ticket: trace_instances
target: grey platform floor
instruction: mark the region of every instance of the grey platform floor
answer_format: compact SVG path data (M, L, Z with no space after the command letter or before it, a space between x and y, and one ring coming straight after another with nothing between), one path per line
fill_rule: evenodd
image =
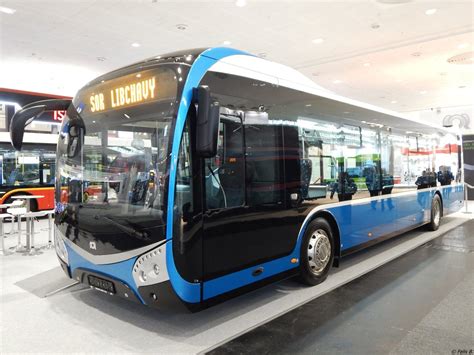
M470 220L430 242L371 272L266 324L216 349L208 354L279 354L283 353L300 354L386 354L454 354L474 354L474 220Z
M71 282L59 269L54 250L41 248L39 255L31 256L17 253L0 257L0 353L39 352L68 353L72 352L91 353L198 353L211 350L243 334L291 311L314 299L316 304L322 296L455 228L473 217L459 213L445 218L439 232L414 231L346 259L340 269L335 269L323 284L311 288L303 287L291 280L281 282L231 300L196 314L189 313L179 303L170 298L161 310L155 310L91 290L82 286L76 286L49 297L44 297L50 292ZM347 294L345 307L327 319L334 319L340 324L357 321L349 317L357 308L358 302L365 302L365 312L372 315L373 334L361 332L368 342L375 342L380 328L388 321L370 309L370 298L375 299L388 290L401 287L408 297L415 297L418 291L425 295L425 302L412 306L432 308L443 300L443 293L427 290L424 285L413 289L393 281L396 276L378 279L379 288ZM461 271L455 269L453 273L446 272L439 282L439 289L450 288L454 290ZM418 271L430 267L430 259L419 258L416 263ZM287 345L294 339L297 345L297 338L292 338L295 321L288 326ZM46 245L46 232L36 237L38 245ZM318 319L317 315L311 320L315 324L324 324L325 318ZM338 344L337 337L328 338L326 344ZM16 238L8 237L6 245L14 245ZM331 329L329 324L319 330L324 334ZM307 348L308 352L314 352L308 337ZM346 334L347 329L342 332L350 339L356 335ZM423 333L414 333L413 338L422 337ZM441 244L436 250L443 253ZM399 312L413 312L411 308ZM407 337L406 347L411 345ZM401 273L395 268L392 273ZM396 302L391 308L397 309ZM298 349L286 348L291 351Z

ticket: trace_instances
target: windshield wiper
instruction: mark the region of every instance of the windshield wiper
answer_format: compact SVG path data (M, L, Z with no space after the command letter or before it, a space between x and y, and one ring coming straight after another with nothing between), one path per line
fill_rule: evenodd
M147 233L144 233L138 232L134 229L130 227L125 226L106 216L102 216L102 217L116 226L121 230L130 236L141 240L150 240L150 238L148 238Z

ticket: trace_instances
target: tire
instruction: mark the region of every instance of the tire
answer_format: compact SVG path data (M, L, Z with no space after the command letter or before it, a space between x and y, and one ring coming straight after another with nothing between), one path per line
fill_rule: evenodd
M326 219L322 218L317 218L309 224L303 237L300 253L300 273L299 278L302 283L312 286L319 284L325 280L333 263L334 257L334 241L332 229ZM314 252L319 251L317 254Z
M430 231L434 231L438 230L439 227L442 214L442 210L443 208L441 200L438 194L435 194L432 200L431 207L431 216L429 224L427 226Z

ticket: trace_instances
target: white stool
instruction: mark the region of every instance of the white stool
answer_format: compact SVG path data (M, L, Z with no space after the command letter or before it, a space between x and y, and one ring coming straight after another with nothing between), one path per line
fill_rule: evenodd
M35 218L39 217L48 216L48 243L47 248L52 248L52 217L54 213L54 210L42 210L44 211L31 212L27 212L23 215L25 216L28 224L27 232L28 230L27 237L27 251L31 254L35 254L35 246L34 239L35 235L34 226L34 222Z
M5 213L1 213L0 216L0 234L2 251L3 255L7 255L10 253L7 253L5 246L5 242L4 240L6 236L5 237L4 228L4 220L10 218L13 224L14 219L11 214Z
M22 216L24 216L26 212L26 207L12 207L7 209L7 213L11 215L12 217L12 224L14 224L14 218L17 217L18 229L18 243L16 248L17 250L21 250L22 246L21 241L21 220ZM12 229L13 231L13 226Z

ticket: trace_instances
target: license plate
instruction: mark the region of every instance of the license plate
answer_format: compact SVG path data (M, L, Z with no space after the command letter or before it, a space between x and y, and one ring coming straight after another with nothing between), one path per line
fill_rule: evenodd
M99 291L103 291L109 293L115 294L115 289L114 284L110 281L106 280L90 275L88 275L88 279L89 285L99 290Z

